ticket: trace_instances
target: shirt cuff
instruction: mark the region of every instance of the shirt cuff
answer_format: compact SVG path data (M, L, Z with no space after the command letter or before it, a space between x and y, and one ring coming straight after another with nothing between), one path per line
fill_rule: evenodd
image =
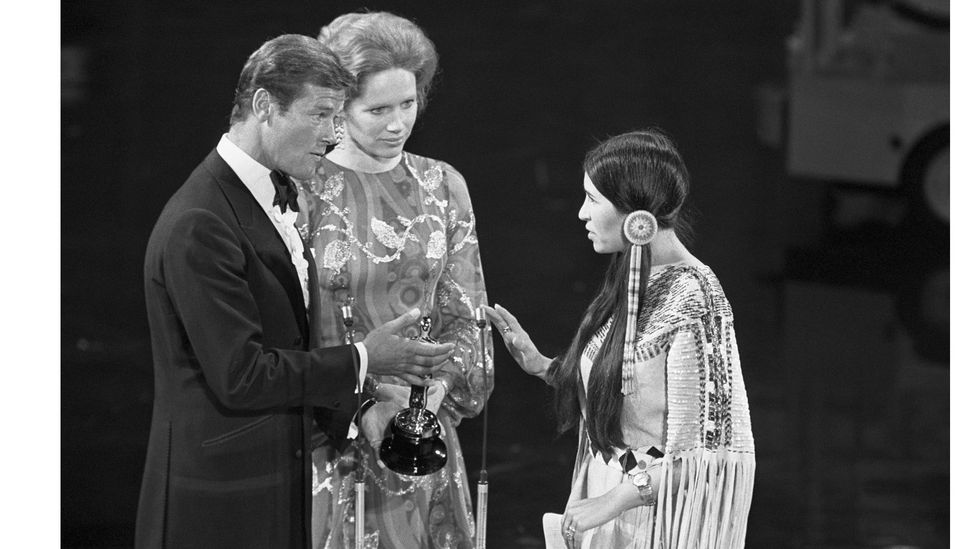
M355 393L361 393L368 369L368 354L365 346L362 342L358 342L353 345L357 349L359 360L359 378ZM347 438L354 441L357 437L359 432L355 420L351 422L347 434ZM361 413L362 409L356 412Z
M365 345L361 342L356 342L355 346L359 354L359 377L356 391L357 393L361 391L365 380L368 369L368 354Z

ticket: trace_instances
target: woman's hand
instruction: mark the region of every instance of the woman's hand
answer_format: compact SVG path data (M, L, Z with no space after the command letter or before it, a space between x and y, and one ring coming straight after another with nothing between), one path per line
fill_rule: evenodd
M360 420L360 425L363 434L377 455L384 438L390 434L390 424L395 414L409 405L410 386L387 383L378 383L373 396L377 402L365 412ZM376 461L382 469L386 465L378 458Z
M427 388L426 409L436 414L446 394L446 386L440 381L436 381Z
M402 385L387 383L379 383L373 397L379 402L391 402L399 405L400 409L409 407L409 399L411 392L411 387ZM426 409L436 414L446 394L445 385L437 379L425 380L427 395L427 402Z
M409 406L409 398L411 390L410 386L391 383L378 383L373 397L379 402L390 402L398 405L400 409L405 408Z
M405 407L397 403L389 401L378 401L363 414L360 420L360 426L363 434L372 448L378 452L379 448L387 434L390 423L396 413Z
M568 504L563 517L562 530L563 537L568 547L572 549L581 549L584 535L586 531L604 524L618 516L626 510L639 506L642 502L637 488L629 482L624 482L603 495L598 497L572 501Z
M544 377L551 360L540 353L525 330L521 326L516 317L500 305L497 304L493 307L484 307L492 323L500 332L506 347L511 355L525 372L538 377Z

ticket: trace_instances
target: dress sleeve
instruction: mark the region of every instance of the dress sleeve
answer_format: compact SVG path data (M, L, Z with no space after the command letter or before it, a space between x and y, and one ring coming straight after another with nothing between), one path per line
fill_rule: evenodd
M675 317L681 320L673 327L674 335L667 356L666 377L668 414L667 419L667 452L675 454L702 446L712 449L731 445L737 450L751 447L751 429L731 311L723 295L697 277L682 276L675 282L674 303Z
M463 176L447 165L444 179L447 186L448 200L445 231L446 261L436 289L436 300L439 312L439 331L433 334L441 343L455 343L455 351L451 362L434 376L446 383L449 391L441 406L455 424L463 418L476 416L484 405L486 390L489 395L494 385L493 351L490 325L486 328L485 347L488 360L487 369L482 363L481 334L475 320L475 308L488 304L473 211L469 194Z
M667 357L667 441L661 469L654 537L673 540L691 533L686 540L689 546L743 547L755 476L755 456L747 401L739 363L730 308L715 279L700 284L703 277L697 277L696 283L685 286L693 290L696 284L701 290L682 292L679 302L685 315L679 325Z
M700 385L704 384L705 367L704 342L704 335L700 324L692 323L683 326L675 331L672 343L667 353L666 373L667 401L667 413L665 445L667 454L676 454L693 448L700 444L700 415L704 412Z

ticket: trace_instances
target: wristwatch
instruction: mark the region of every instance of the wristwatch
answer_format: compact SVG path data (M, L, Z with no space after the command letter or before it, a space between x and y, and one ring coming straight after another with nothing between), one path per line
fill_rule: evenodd
M633 475L631 479L635 487L637 487L643 504L654 506L657 500L654 488L652 485L650 475L644 470Z

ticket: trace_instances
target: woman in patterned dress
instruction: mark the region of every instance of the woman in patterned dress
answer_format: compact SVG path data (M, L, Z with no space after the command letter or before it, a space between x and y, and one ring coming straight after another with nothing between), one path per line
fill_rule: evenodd
M688 171L672 142L658 129L621 134L598 145L585 158L583 188L586 195L579 214L597 253L612 254L608 272L567 352L554 360L541 355L515 317L498 304L487 312L510 352L524 370L553 386L561 432L579 425L579 443L571 493L561 522L561 534L568 547L743 548L755 470L754 448L748 404L740 368L731 309L715 274L688 251L679 236L687 227L682 208L689 189Z
M366 475L366 547L397 548L471 548L474 530L468 482L455 426L464 418L476 416L484 405L485 385L494 386L490 346L487 369L482 363L479 331L474 311L487 302L473 211L465 180L455 168L444 162L403 151L437 68L437 55L430 39L411 21L385 12L343 14L321 29L319 40L335 52L358 81L346 103L337 128L341 142L323 160L315 177L299 186L307 208L307 223L301 228L317 262L322 315L320 345L340 344L345 333L339 309L348 297L354 297L354 328L357 339L386 321L417 307L432 321L429 337L456 345L452 360L430 382L427 407L437 415L448 451L448 464L435 474L419 477L403 476L388 470L378 458L379 447L393 415L408 405L409 386L394 378L371 379L377 402L362 415L362 432L354 444L364 450ZM336 456L321 446L313 452L313 541L315 549L354 546L353 447ZM404 336L420 336L419 326L410 326Z

